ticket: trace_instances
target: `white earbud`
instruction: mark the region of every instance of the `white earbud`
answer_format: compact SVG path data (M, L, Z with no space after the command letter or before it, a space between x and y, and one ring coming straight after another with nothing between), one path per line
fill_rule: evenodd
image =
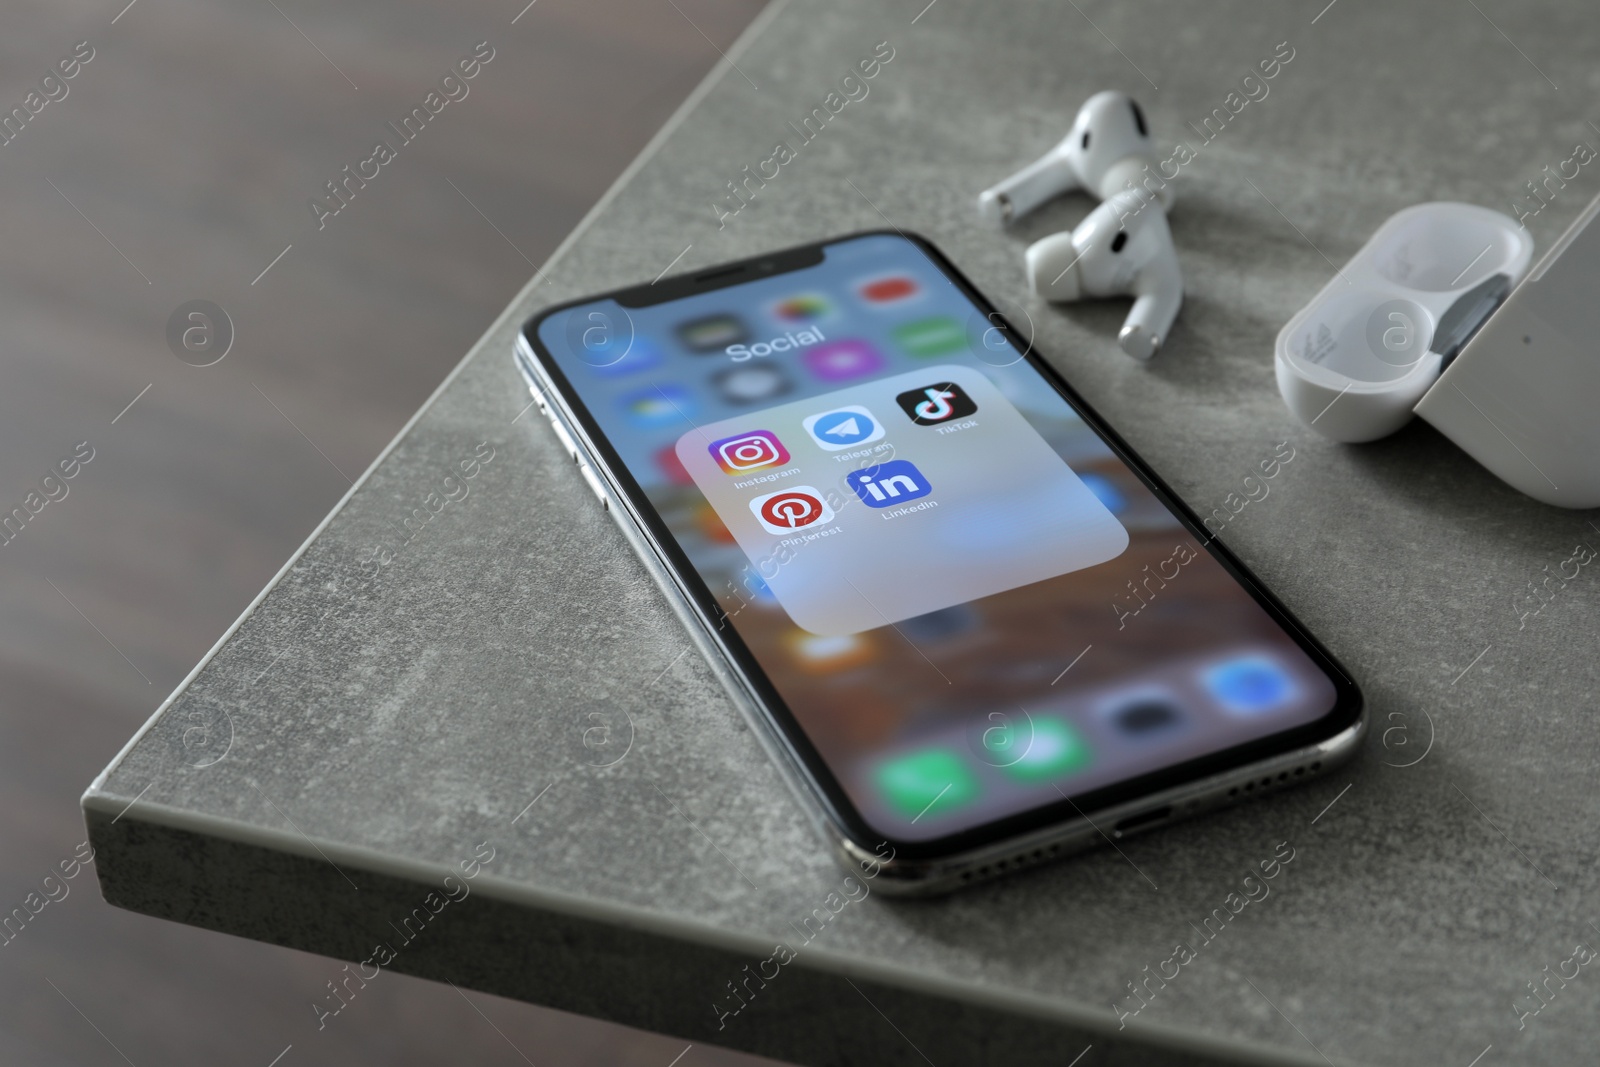
M993 224L1009 224L1051 198L1069 190L1081 189L1103 200L1134 185L1159 199L1164 210L1170 208L1174 198L1173 186L1155 171L1159 158L1138 104L1128 94L1107 90L1092 95L1080 109L1067 137L1040 159L979 195L978 204L981 217Z
M1073 231L1059 233L1035 242L1025 252L1029 284L1037 294L1053 302L1070 302L1085 297L1135 296L1135 302L1118 336L1119 346L1130 355L1143 360L1151 358L1165 340L1183 302L1183 281L1165 212L1152 199L1130 191L1116 194L1097 207Z

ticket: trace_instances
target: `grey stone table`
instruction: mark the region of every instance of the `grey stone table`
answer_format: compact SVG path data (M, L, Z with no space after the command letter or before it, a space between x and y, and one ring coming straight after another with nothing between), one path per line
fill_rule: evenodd
M1600 842L1595 576L1544 583L1581 542L1600 545L1592 517L1521 498L1422 424L1368 447L1334 446L1293 422L1275 393L1269 356L1275 331L1389 213L1420 200L1459 199L1508 210L1528 182L1597 138L1582 109L1600 80L1592 11L1555 3L1139 4L798 0L768 11L223 640L91 787L83 800L105 898L121 907L352 961L336 974L347 993L385 967L807 1064L1030 1063L1144 1063L1594 1063L1600 981L1575 946L1600 944L1594 857ZM1195 508L1208 513L1282 440L1297 450L1269 492L1228 522L1224 536L1348 665L1368 692L1375 728L1363 756L1338 777L932 903L892 903L877 895L828 911L838 872L678 619L528 404L508 356L515 329L538 306L619 284L885 222L930 235L986 290L1025 309L1042 348ZM1113 340L1126 304L1052 309L1026 295L1019 254L1026 241L1076 223L1089 204L1069 196L1005 235L975 223L972 194L1060 138L1080 101L1103 86L1136 92L1163 144L1191 143L1173 222L1189 298L1167 350L1149 366L1122 357ZM726 186L771 153L880 41L894 56L740 212ZM1145 980L1279 847L1294 861L1171 981ZM1597 188L1585 169L1527 220L1544 248ZM307 991L306 1042L343 1002L332 988ZM799 951L766 985L748 978L781 940ZM1281 45L1290 58L1269 83L1240 82Z

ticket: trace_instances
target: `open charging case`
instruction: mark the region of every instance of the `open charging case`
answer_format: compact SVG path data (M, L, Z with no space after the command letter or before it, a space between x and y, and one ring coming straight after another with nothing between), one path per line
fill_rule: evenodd
M1278 387L1289 409L1309 427L1338 442L1365 442L1389 435L1418 414L1504 481L1539 501L1568 508L1600 507L1600 226L1589 228L1600 207L1598 196L1530 272L1533 244L1528 231L1500 212L1462 203L1436 202L1409 207L1390 217L1321 291L1285 325L1276 338L1275 365Z

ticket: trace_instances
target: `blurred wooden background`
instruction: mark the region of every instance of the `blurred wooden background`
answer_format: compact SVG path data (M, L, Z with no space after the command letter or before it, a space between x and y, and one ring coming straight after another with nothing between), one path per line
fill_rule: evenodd
M760 9L759 0L435 0L51 0L28 0L0 11L0 114L21 106L53 65L86 39L95 55L0 153L0 513L18 506L80 441L92 445L95 458L0 551L0 915L24 904L84 837L77 799L87 784L241 612L547 256ZM268 1064L299 1034L334 967L325 960L112 910L85 871L0 949L0 1061L9 1064ZM386 973L313 1042L297 1042L279 1064L671 1064L685 1043ZM319 232L306 202L415 106L481 40L496 52L470 86ZM178 360L165 340L168 315L195 298L222 305L237 334L227 358L203 369ZM756 1061L696 1046L678 1067Z

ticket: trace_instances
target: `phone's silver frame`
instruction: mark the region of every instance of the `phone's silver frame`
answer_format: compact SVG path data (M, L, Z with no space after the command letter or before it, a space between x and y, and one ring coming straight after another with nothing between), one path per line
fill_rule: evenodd
M1351 726L1322 741L1091 812L1079 812L1082 816L933 860L912 860L883 855L858 842L834 813L739 665L727 656L715 639L711 621L699 609L646 522L640 516L552 381L545 376L539 359L521 331L515 341L515 362L535 403L574 462L579 475L616 522L677 613L693 641L737 705L841 865L850 870L874 873L874 889L893 895L928 895L947 891L1108 842L1249 799L1274 789L1324 774L1353 757L1367 729L1365 709Z

